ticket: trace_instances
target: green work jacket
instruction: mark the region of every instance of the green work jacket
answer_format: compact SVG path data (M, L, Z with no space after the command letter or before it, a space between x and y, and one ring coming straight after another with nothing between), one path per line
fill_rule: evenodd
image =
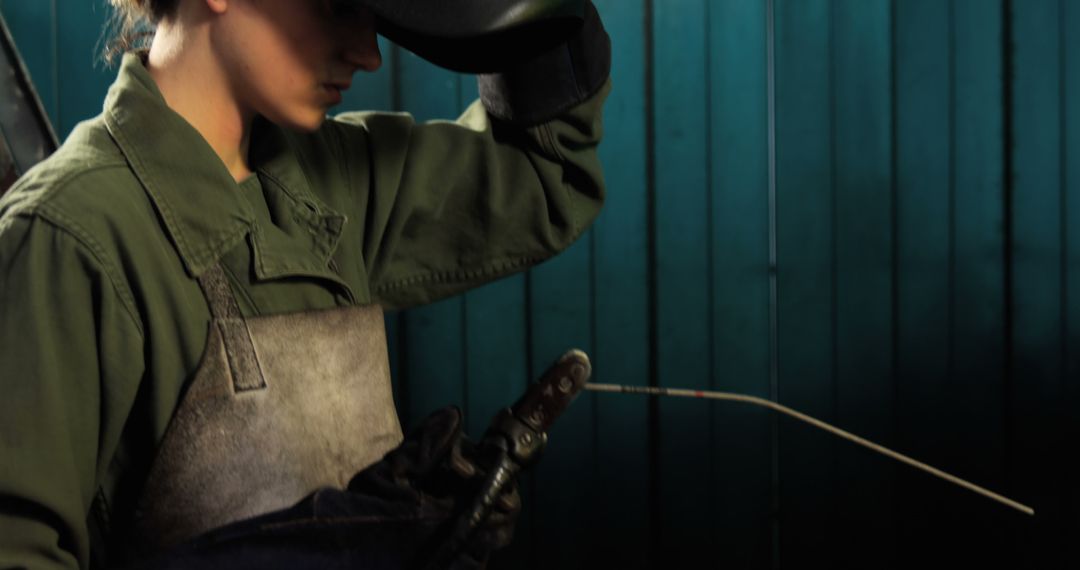
M0 201L0 567L84 568L129 520L154 454L184 388L198 366L208 334L209 310L195 277L220 261L247 316L373 303L400 308L434 301L537 263L568 247L597 216L605 193L596 148L601 135L600 109L609 87L550 122L528 128L492 121L477 102L457 120L418 124L406 113L348 113L328 120L315 133L297 134L258 119L253 130L249 164L257 174L238 184L199 133L168 106L138 56L128 54L108 94L102 115L78 125L57 153L25 175Z

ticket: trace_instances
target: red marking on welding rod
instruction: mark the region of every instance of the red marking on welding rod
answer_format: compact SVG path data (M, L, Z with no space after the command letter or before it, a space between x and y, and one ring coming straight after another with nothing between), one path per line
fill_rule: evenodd
M696 391L695 392L695 397L704 397L704 393L702 391L698 390Z

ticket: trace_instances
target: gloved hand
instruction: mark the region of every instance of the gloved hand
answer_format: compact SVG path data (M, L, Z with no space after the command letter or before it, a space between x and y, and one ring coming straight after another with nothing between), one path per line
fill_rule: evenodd
M475 501L492 459L482 456L481 450L463 433L462 414L456 406L449 406L434 412L406 437L402 444L390 452L380 461L359 473L349 482L348 491L419 504L428 512L445 513L447 522L434 537L434 542L444 539L458 515ZM481 563L492 550L502 548L510 543L521 506L520 496L515 481L500 497L489 516L476 531L468 551Z
M608 79L611 65L611 43L595 6L587 0L581 29L565 43L500 73L478 75L478 85L480 97L488 113L497 119L527 126L547 121L596 94Z

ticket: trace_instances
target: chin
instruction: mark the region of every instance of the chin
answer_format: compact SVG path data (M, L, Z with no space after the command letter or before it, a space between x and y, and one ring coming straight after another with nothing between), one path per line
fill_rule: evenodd
M288 114L283 114L275 116L265 115L270 121L279 126L286 129L299 132L308 133L318 130L326 119L326 109L319 108Z
M327 117L324 111L304 118L294 121L284 126L296 131L308 133L313 132L319 129Z

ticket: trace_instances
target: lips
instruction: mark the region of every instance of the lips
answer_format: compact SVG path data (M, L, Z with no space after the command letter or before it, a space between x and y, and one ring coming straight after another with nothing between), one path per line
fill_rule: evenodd
M343 100L342 91L348 88L348 85L332 84L324 84L323 87L328 97L330 105L337 105Z
M351 81L332 81L325 84L328 87L335 89L339 91L344 91L348 90L351 86Z

